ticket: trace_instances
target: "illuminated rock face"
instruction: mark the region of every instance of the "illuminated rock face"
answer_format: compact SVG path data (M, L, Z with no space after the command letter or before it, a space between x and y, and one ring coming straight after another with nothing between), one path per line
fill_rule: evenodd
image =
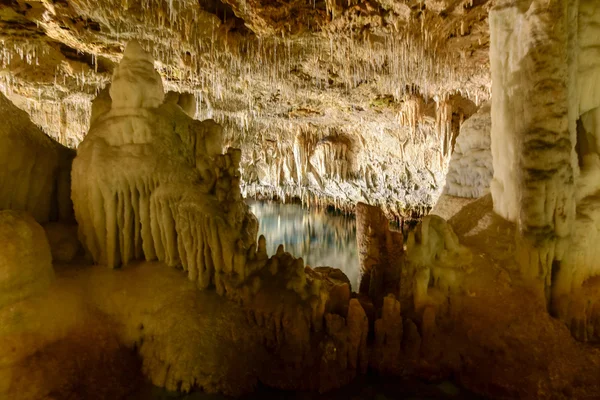
M25 211L29 213L40 223L59 220L68 221L73 219L70 195L70 170L74 152L66 148L47 136L36 126L32 123L27 114L12 104L4 95L0 93L0 169L0 209L9 209Z
M0 308L44 292L50 285L54 277L50 248L43 229L32 217L23 212L7 210L0 212L0 240L2 247L0 254Z
M523 275L542 284L550 310L567 324L577 338L588 340L600 338L596 327L599 316L595 291L587 288L594 285L592 278L600 273L596 253L599 215L597 211L600 202L597 196L600 189L599 171L597 110L600 104L596 89L600 70L596 53L600 8L596 1L574 1L562 0L549 5L542 1L534 1L525 8L511 1L502 2L490 15L492 80L494 95L492 101L492 145L494 176L491 187L495 211L507 219L517 223L523 239L518 241L518 260Z
M189 98L178 103L188 113L192 109L200 119L213 118L224 127L232 146L243 150L242 177L246 193L282 198L281 194L300 197L306 192L323 203L351 211L357 201L382 205L388 218L407 216L413 211L421 214L436 201L442 187L453 134L452 119L461 113L446 102L455 92L479 104L490 97L487 13L491 0L445 0L426 2L407 0L393 5L383 0L367 10L350 3L287 4L277 11L267 4L243 4L236 0L207 5L190 0L180 2L133 0L118 4L111 1L65 0L60 7L41 1L30 7L18 2L4 5L0 23L4 33L0 61L3 72L0 90L31 115L32 120L58 141L75 149L90 128L90 100L109 82L127 41L134 38L147 45L162 74L165 91L191 92L199 102L194 110ZM289 180L298 175L294 169L307 169L307 164L295 165L293 150L295 133L307 130L316 140L314 165L324 183ZM339 133L353 140L353 172L348 164L349 152L328 141ZM382 45L373 47L373 38L382 38ZM275 158L267 147L277 147Z
M571 229L571 240L557 269L555 283L552 289L553 313L567 323L575 337L581 340L600 341L600 298L597 286L592 278L600 275L600 267L597 241L600 231L600 157L600 118L600 98L598 94L598 88L600 84L600 59L597 54L597 47L600 43L600 4L591 0L579 1L577 33L578 52L573 63L576 67L576 88L570 111L578 118L576 124L576 143L575 147L577 164L575 168L577 172L574 189L575 215Z
M448 168L444 190L444 194L467 198L480 198L489 191L489 187L493 174L490 133L491 129L491 105L487 102L461 126L460 130Z
M459 243L457 236L449 224L442 218L435 215L431 215L424 218L421 223L414 232L410 232L407 242L407 262L403 269L401 284L401 299L412 299L415 310L422 311L428 306L440 303L452 293L463 293L462 279L467 272L472 261L472 256L470 250Z
M103 93L97 102L90 131L80 146L73 167L72 195L81 239L96 263L111 267L125 266L133 260L160 260L170 266L181 266L199 290L216 287L216 293L248 310L248 322L253 329L257 329L273 351L273 362L280 364L280 368L259 373L261 381L282 388L325 390L345 384L368 365L365 355L368 325L364 311L358 301L350 299L350 284L342 272L327 268L311 268L279 247L275 255L268 257L264 236L256 242L257 221L241 198L238 167L240 159L239 150L229 149L226 154L221 154L222 139L220 126L212 121L199 122L190 118L172 99L164 103L161 82L150 57L133 41L128 46L110 89L111 103ZM190 391L197 382L207 381L205 388L213 391L211 379L205 380L202 369L190 368L200 356L197 352L165 351L160 343L144 343L141 354L144 362L144 373L156 384L172 390ZM172 340L178 349L194 348L196 342ZM167 335L162 340L170 342L171 338Z
M126 264L134 259L161 260L172 266L183 265L190 279L205 287L219 282L217 275L234 271L243 276L247 248L256 236L256 221L240 198L238 168L240 151L231 150L221 155L222 135L220 127L211 121L200 122L192 119L174 102L163 103L164 95L161 78L154 69L153 60L135 41L127 47L122 63L115 71L110 91L111 105L107 107L108 100L99 103L90 131L80 146L73 167L72 195L82 241L96 262L114 267Z

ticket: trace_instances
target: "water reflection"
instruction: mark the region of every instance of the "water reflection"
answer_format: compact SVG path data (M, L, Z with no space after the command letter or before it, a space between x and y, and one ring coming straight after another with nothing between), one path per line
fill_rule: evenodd
M321 266L328 266L340 269L349 277L353 290L358 290L359 268L356 238L356 226L354 218L341 215L334 215L321 210L308 210L297 204L283 204L271 202L248 201L251 210L257 217L260 223L259 234L264 235L267 241L267 251L269 255L274 254L279 244L284 244L285 250L297 257L302 257L306 263L312 267Z

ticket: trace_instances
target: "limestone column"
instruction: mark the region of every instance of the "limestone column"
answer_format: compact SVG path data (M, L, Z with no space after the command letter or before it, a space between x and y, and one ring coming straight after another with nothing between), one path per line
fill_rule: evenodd
M356 207L357 233L357 241L361 274L359 293L369 295L376 306L382 306L383 298L389 293L397 295L399 290L400 266L403 255L403 238L402 233L389 231L389 222L379 207L358 203Z
M490 13L490 54L492 78L492 120L491 143L494 173L491 189L495 211L506 219L516 222L519 229L517 260L523 276L541 284L548 302L552 283L552 270L560 268L560 260L568 242L575 213L574 182L577 172L577 159L574 149L576 140L577 100L576 86L577 54L576 45L578 0L503 0Z

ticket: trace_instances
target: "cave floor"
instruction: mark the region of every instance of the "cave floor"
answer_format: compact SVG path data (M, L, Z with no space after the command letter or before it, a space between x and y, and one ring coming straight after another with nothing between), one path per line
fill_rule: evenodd
M21 377L14 383L14 393L29 391L33 399L36 393L53 393L56 398L122 398L155 400L176 398L206 400L224 400L228 397L197 393L186 395L171 393L143 384L142 373L154 382L184 382L186 376L194 376L196 380L190 384L207 392L248 393L257 386L264 357L260 345L263 331L249 324L246 310L211 291L201 291L178 270L157 262L137 262L117 270L87 265L80 260L70 265L54 265L56 280L48 295L28 299L0 313L0 326L11 323L19 329L0 344L2 352L22 361L12 369L13 376ZM518 277L512 264L515 244L513 227L493 214L488 199L484 198L462 208L449 221L461 242L471 250L473 257L471 272L464 277L464 292L449 294L447 310L438 309L433 332L424 337L416 367L407 375L442 381L449 378L472 391L500 398L600 399L600 348L574 340L567 326L547 313L544 300ZM321 396L312 393L275 391L263 388L243 399L375 399L379 400L399 398L420 399L477 398L447 383L431 384L400 377L378 378L368 376L359 378L348 386ZM45 349L33 354L26 353L32 348ZM17 317L26 322L15 325ZM62 393L76 397L60 397Z
M260 388L252 394L241 396L238 400L385 400L400 399L409 400L442 400L451 399L474 400L483 398L458 387L449 381L435 382L426 382L421 380L395 377L384 377L371 375L360 377L345 387L322 394L307 392L281 391L268 388ZM171 392L149 385L145 385L137 392L126 400L169 400L173 399L184 400L232 400L232 397L220 395L200 393L181 394Z

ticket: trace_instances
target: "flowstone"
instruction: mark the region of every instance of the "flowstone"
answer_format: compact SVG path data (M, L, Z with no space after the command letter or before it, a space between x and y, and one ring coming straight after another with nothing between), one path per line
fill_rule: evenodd
M525 8L518 1L502 1L490 14L491 47L490 52L494 96L492 100L492 145L494 176L491 186L495 212L518 225L517 257L521 273L532 285L540 288L546 299L548 310L567 324L576 338L583 340L600 340L600 310L596 278L600 273L600 269L596 260L600 198L599 173L600 169L598 112L600 100L597 94L600 72L597 53L600 6L593 0L560 0L549 5L544 1L532 1Z
M212 121L199 122L190 118L175 101L165 102L161 78L154 68L153 59L134 41L127 46L122 62L115 71L110 89L110 103L105 94L97 101L90 131L80 146L73 167L72 195L81 241L96 262L111 267L125 265L133 259L160 260L172 266L182 265L191 280L197 281L199 288L219 283L218 274L235 272L243 276L246 252L256 235L256 221L242 201L239 189L239 151L231 149L221 155L222 129Z
M0 242L2 246L0 253L0 308L38 294L45 291L50 285L54 277L50 248L43 228L30 216L23 212L6 210L0 212Z
M328 268L311 268L279 247L275 255L268 257L264 236L256 241L257 221L241 198L239 166L241 155L240 150L230 149L222 155L222 128L212 120L200 122L192 119L180 106L181 96L171 94L165 102L160 77L153 67L152 58L135 42L131 42L114 74L108 98L105 91L94 101L91 131L80 145L73 167L72 195L81 241L95 262L112 268L126 265L134 260L158 260L170 266L181 267L199 290L214 288L228 304L235 302L247 313L249 326L259 333L277 368L259 369L260 382L280 388L324 391L347 383L367 367L366 345L368 322L360 302L350 298L350 283L341 271ZM208 391L229 390L205 375L205 369L189 367L203 361L197 340L202 341L202 335L182 342L166 335L156 342L144 342L140 348L145 374L155 384L173 390L189 391L199 386ZM176 352L164 351L165 340L169 348L177 348ZM102 311L113 315L112 305ZM235 368L233 360L225 368Z
M63 146L49 137L36 126L31 121L27 113L19 109L0 92L0 118L3 122L0 126L0 190L0 210L7 209L25 211L32 215L39 223L43 224L49 221L64 221L69 222L73 220L73 214L70 196L70 172L74 151Z
M489 186L493 176L493 171L490 134L491 128L491 106L488 102L481 106L479 110L461 125L460 130L448 168L444 193L453 196L468 198L480 198L489 191Z

